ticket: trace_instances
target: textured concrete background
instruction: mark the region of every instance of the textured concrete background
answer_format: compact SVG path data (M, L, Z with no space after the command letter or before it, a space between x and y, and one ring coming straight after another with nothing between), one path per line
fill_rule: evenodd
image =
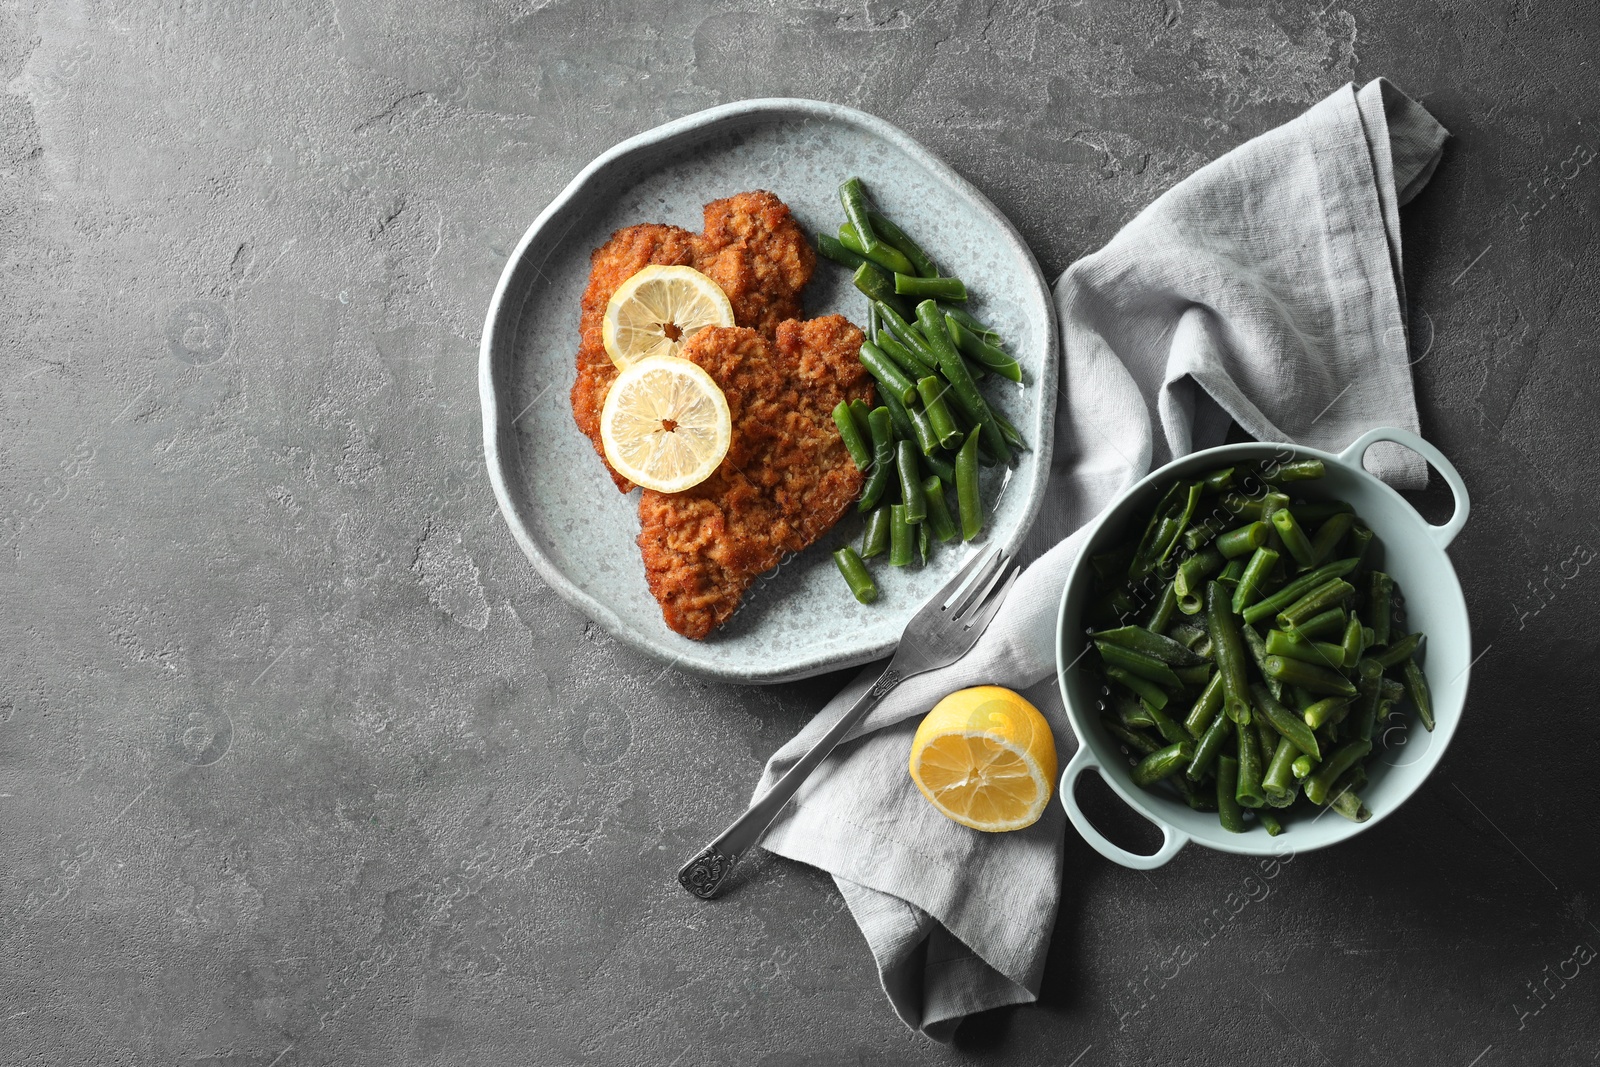
M335 0L0 1L0 827L0 1064L932 1063L1590 1063L1600 1055L1594 692L1596 313L1600 22L1587 0L916 2L753 2L734 15L706 3L544 2L415 5ZM1113 868L1075 842L1042 1005L974 1019L949 1050L907 1033L882 1000L866 950L825 877L769 859L755 885L712 907L690 901L670 878L678 862L739 807L765 756L826 700L840 678L759 691L706 684L625 652L538 584L495 512L482 468L475 378L476 333L499 266L528 222L593 154L663 120L746 95L800 94L866 107L918 135L1011 214L1053 277L1185 173L1339 86L1384 74L1418 97L1456 134L1436 179L1404 219L1423 429L1461 465L1478 507L1456 548L1481 652L1466 721L1443 767L1402 813L1348 846L1271 869L1193 848L1150 876Z

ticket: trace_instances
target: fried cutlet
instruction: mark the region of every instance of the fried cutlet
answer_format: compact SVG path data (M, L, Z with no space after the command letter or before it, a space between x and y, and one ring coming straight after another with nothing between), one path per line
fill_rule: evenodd
M819 538L852 506L864 479L847 453L830 413L840 400L872 400L872 384L858 358L863 332L840 315L778 324L774 341L747 328L708 328L694 335L681 353L707 371L727 396L733 425L730 451L715 473L698 485L673 495L644 490L640 500L641 547L649 586L670 628L689 638L702 639L733 614L751 581Z
M785 204L771 192L751 191L708 203L704 210L704 230L700 235L662 224L642 224L620 230L592 254L590 280L582 298L577 373L570 398L578 429L589 437L602 463L606 463L599 430L600 412L617 372L604 348L602 333L605 308L620 284L648 265L691 265L713 279L728 296L737 325L754 328L771 340L782 320L795 318L801 312L799 295L814 270L815 253ZM605 465L620 491L629 491L633 485Z

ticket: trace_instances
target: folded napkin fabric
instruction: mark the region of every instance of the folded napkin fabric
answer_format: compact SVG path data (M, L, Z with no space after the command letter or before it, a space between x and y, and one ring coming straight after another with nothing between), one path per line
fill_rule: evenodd
M801 790L762 844L767 850L830 871L873 952L885 991L905 1023L943 1041L972 1012L1036 999L1059 899L1066 818L1056 802L1033 828L1002 835L971 831L938 814L911 785L907 769L910 739L921 716L946 693L980 683L1022 690L1050 719L1064 764L1073 740L1054 680L1054 635L1059 598L1084 528L1121 490L1170 458L1222 443L1231 419L1257 439L1290 441L1336 451L1372 425L1419 429L1407 350L1398 211L1430 178L1448 133L1422 107L1382 79L1358 89L1349 84L1294 120L1235 149L1181 182L1127 224L1105 248L1073 264L1054 285L1062 342L1062 383L1046 502L1020 554L1028 566L992 625L969 656L947 668L911 679L892 692ZM870 666L770 759L756 793L765 792L870 686L881 668ZM1397 487L1421 487L1427 467L1409 451L1373 449L1368 467Z

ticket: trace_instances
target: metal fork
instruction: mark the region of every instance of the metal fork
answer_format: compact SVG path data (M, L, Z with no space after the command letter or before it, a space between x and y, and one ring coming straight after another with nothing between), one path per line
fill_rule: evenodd
M680 885L699 898L712 900L743 855L756 844L806 779L882 698L906 679L956 662L970 650L992 619L1020 573L997 548L975 555L908 623L895 654L880 677L846 714L767 792L756 801L720 835L687 862L677 874Z

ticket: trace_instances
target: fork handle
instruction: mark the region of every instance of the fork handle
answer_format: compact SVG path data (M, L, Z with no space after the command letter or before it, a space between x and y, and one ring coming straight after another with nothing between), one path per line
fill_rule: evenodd
M722 833L685 864L678 872L678 880L685 889L699 898L708 900L717 896L723 883L745 853L759 841L784 807L813 772L881 699L909 675L891 664L874 684L781 778Z

